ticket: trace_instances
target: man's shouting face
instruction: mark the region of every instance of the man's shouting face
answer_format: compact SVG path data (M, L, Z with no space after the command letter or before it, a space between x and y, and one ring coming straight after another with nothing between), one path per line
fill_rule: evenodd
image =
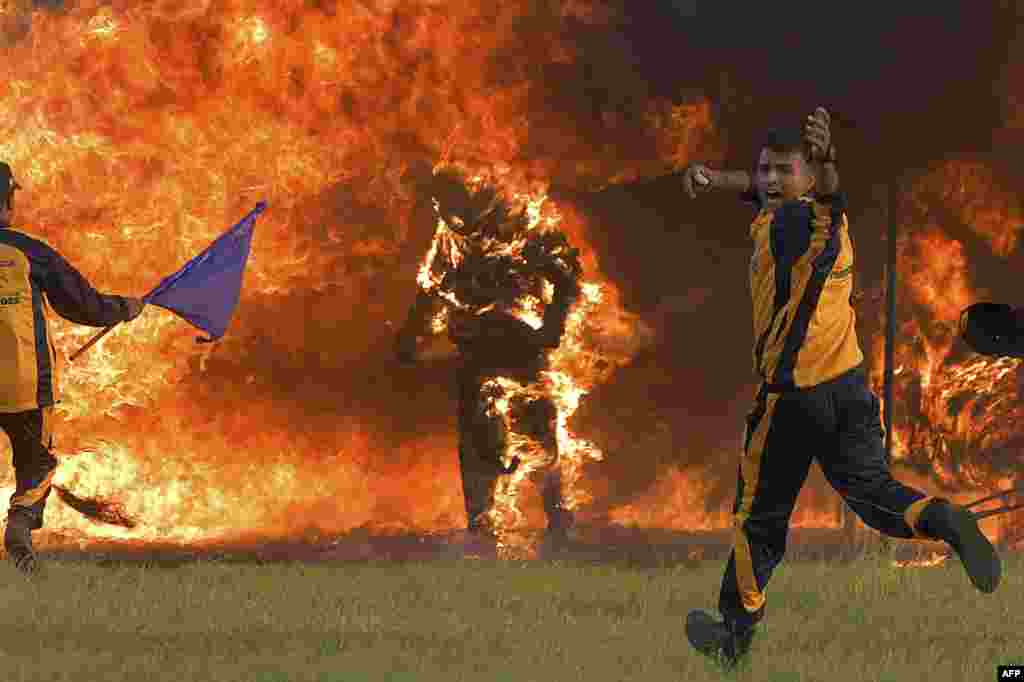
M755 187L763 206L768 209L776 209L785 202L794 200L811 190L815 183L815 177L811 167L806 160L802 150L777 151L765 146L760 153L755 175Z

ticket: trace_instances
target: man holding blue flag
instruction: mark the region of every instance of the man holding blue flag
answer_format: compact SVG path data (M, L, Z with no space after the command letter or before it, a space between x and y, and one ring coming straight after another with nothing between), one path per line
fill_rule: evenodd
M11 498L4 543L8 556L19 570L32 574L37 565L30 532L42 527L43 515L57 461L52 452L52 407L58 400L55 352L48 326L45 301L62 317L78 324L101 327L135 319L146 305L138 298L98 293L83 276L48 244L11 228L15 191L19 188L8 164L0 162L0 355L5 361L0 368L0 426L11 441L17 488Z

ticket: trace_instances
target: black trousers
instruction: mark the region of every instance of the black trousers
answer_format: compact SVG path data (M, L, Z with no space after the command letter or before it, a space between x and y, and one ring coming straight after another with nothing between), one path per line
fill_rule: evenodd
M51 481L57 465L57 459L52 453L52 433L51 428L52 406L15 413L0 413L0 426L11 441L16 481L16 489L10 500L10 514L24 517L31 529L42 528L44 510L51 487Z
M806 479L812 459L816 459L828 481L855 513L869 526L886 535L899 538L926 538L914 527L921 510L932 498L893 479L886 460L879 399L868 387L863 367L857 367L827 382L809 388L783 393L771 393L762 385L747 421L734 513L734 541L721 586L719 609L725 619L747 627L764 617L765 590L773 571L785 554L789 520L800 491Z

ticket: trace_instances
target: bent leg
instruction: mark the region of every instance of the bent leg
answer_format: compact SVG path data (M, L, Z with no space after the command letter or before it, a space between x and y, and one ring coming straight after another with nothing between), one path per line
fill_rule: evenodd
M831 457L821 458L821 464L826 476L854 510L868 525L890 536L908 539L941 540L947 542L959 556L972 583L983 593L993 593L1001 580L1001 562L993 546L981 531L975 518L969 511L944 499L932 497L892 479L886 459L880 423L877 397L869 391L862 375L852 377L837 393L837 403L842 426L839 438L840 446Z
M42 527L44 511L57 461L51 450L52 445L51 422L52 407L0 415L0 424L11 440L16 481L16 489L11 499L4 539L4 545L9 557L22 572L32 573L36 567L31 532Z
M853 510L867 525L888 536L907 539L928 537L915 527L921 512L932 498L918 490L900 483L892 477L886 457L883 431L880 419L880 403L876 395L868 388L863 370L858 369L848 373L835 383L833 396L835 401L838 424L837 447L828 449L819 456L819 463L827 479Z
M51 423L52 415L52 406L3 416L2 422L11 441L16 481L16 489L10 500L10 516L19 515L33 531L42 527L44 509L51 490L51 483L57 464L57 458L51 453L52 441Z

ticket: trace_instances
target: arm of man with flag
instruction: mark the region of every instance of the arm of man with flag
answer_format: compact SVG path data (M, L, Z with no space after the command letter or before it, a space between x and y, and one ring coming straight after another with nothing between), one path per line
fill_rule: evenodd
M196 338L197 343L213 342L224 335L239 300L242 281L249 254L256 217L267 208L266 202L260 202L249 214L219 237L208 247L174 273L166 277L150 292L142 298L142 303L156 305L174 313L194 326L208 333L208 338ZM108 327L70 357L72 361L114 327ZM121 320L114 320L109 324L115 324Z
M44 244L41 252L45 265L41 268L42 276L41 286L51 307L62 317L77 324L97 327L113 325L133 319L141 312L142 305L130 297L102 294L95 290L83 275L63 258L58 252Z

